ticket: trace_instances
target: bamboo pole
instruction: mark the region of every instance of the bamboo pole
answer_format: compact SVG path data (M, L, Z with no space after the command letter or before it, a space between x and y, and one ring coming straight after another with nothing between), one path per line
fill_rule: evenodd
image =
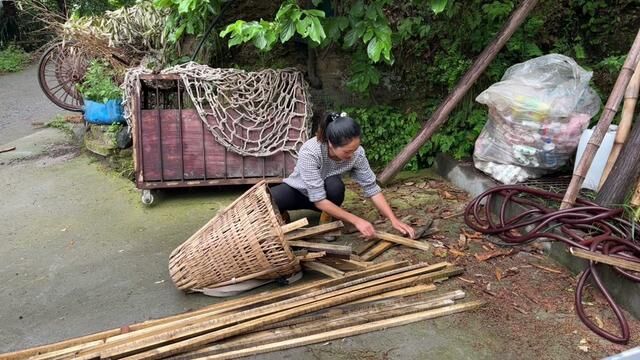
M460 80L454 89L442 103L431 117L424 125L419 134L392 160L378 177L378 180L383 184L388 182L405 166L424 144L447 119L449 115L493 60L498 53L519 27L536 5L539 0L523 0L520 5L510 16L501 32L495 38L483 51L477 58L470 68Z
M175 360L192 359L238 349L244 349L295 337L309 335L364 323L398 316L439 307L451 305L457 300L464 298L465 294L458 290L435 297L407 303L393 303L382 306L362 308L348 313L343 312L325 313L323 317L311 317L305 321L260 331L239 337L178 356Z
M426 281L430 281L455 274L460 274L462 269L451 268L428 274L420 273L421 268L411 272L417 275L396 280L384 279L374 281L369 284L364 284L336 292L337 294L328 294L317 301L284 310L279 310L269 315L263 316L225 328L206 333L198 330L199 335L133 355L125 358L129 360L150 359L159 359L192 350L209 343L245 333L254 329L287 319L331 307L347 303L358 299L375 295L388 291L414 285ZM116 357L123 352L117 351L100 354L104 357ZM138 349L147 348L156 344L146 342L145 346L138 347L142 344L135 345ZM130 352L130 348L126 347L120 350L125 350L125 354ZM175 337L168 340L175 341Z
M577 257L601 263L610 265L624 269L633 271L640 272L640 263L622 258L585 250L578 248L571 247L569 250L571 254Z
M635 71L626 89L624 96L624 100L621 114L621 118L616 135L615 140L599 183L598 190L602 187L619 155L622 147L628 136L631 128L633 116L637 101L640 87L640 60L636 66Z
M285 240L290 241L322 234L333 231L338 230L344 227L342 220L333 222L312 227L299 229L292 231L285 235Z
M473 301L464 303L452 305L432 310L428 310L402 316L367 323L334 330L317 334L268 344L251 348L238 350L201 358L199 359L233 359L245 356L255 355L280 350L334 340L349 336L353 336L365 333L408 324L420 321L448 315L470 310L476 309L485 304L481 301Z
M283 233L285 234L295 230L303 227L309 224L307 218L303 218L298 220L297 220L288 224L283 225L281 228Z
M368 249L360 255L361 259L365 261L370 261L376 258L389 249L397 244L391 242L385 241L380 241L372 247Z
M325 298L329 295L335 295L347 289L373 282L374 283L380 279L395 279L413 275L414 271L422 269L426 271L446 267L448 263L442 263L425 268L422 264L413 265L380 273L375 273L366 277L342 281L349 278L329 280L338 284L324 288L292 298L235 313L218 316L212 316L217 314L206 313L198 316L160 325L150 328L109 338L107 343L93 349L76 354L76 359L91 359L98 356L104 356L118 354L121 350L126 349L130 351L145 347L146 344L150 345L173 340L181 337L177 334L189 335L194 334L228 325L237 322L241 319L247 320L257 318L264 315L298 306L321 299Z
M633 43L607 102L596 127L586 146L585 150L577 167L573 174L572 179L563 199L561 204L560 209L570 208L574 203L578 193L599 147L616 113L630 79L637 64L640 51L640 30L639 30Z
M1 360L15 360L55 351L100 340L104 343L107 338L159 325L194 317L206 313L215 313L220 314L263 303L278 301L297 296L322 287L333 286L352 280L395 269L407 265L407 262L394 262L390 261L373 266L364 271L351 273L341 279L322 280L288 287L272 291L249 295L236 299L210 305L198 310L143 322L79 337L0 355Z

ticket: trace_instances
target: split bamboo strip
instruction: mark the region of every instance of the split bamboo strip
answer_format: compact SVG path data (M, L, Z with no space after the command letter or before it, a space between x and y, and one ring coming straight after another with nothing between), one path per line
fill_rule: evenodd
M432 284L421 284L415 286L393 291L387 292L371 297L358 300L351 303L352 304L358 304L381 300L396 297L405 297L428 292L436 290L436 286Z
M572 179L566 192L561 204L560 209L564 209L572 207L597 151L617 111L627 86L639 59L640 49L640 30L639 30L629 52L599 120L587 144L583 154L573 174Z
M268 344L247 349L238 350L201 358L210 360L219 359L234 359L240 357L260 354L280 350L334 340L341 338L408 324L420 321L476 309L485 304L481 301L472 301L464 303L452 305L432 310L428 310L402 316L367 323L334 330L317 334Z
M639 93L640 85L640 61L639 61L624 94L624 100L621 114L621 118L616 135L614 143L601 177L598 189L600 189L609 175L620 153L621 149L629 134L632 125L632 121Z
M426 251L430 251L431 247L427 244L414 240L395 235L379 231L376 231L375 236L380 239L386 241L417 249Z
M297 220L288 224L283 225L281 228L283 233L286 234L293 231L308 225L308 220L307 218L303 218L298 220Z
M349 274L345 278L337 280L320 280L309 283L286 287L281 289L245 296L240 298L211 305L201 309L160 319L151 320L121 328L109 330L98 333L70 339L55 343L18 351L2 355L0 359L14 360L67 348L77 345L89 343L101 339L103 344L107 338L113 338L118 335L125 334L131 334L137 330L190 318L207 313L220 314L272 301L278 301L297 296L309 291L323 287L332 286L348 281L399 268L408 264L406 261L397 263L389 261L370 268L365 271Z
M288 243L291 247L302 248L317 251L323 251L329 254L350 257L352 250L350 246L319 243L304 241L299 241L288 241Z
M337 294L329 294L316 298L317 301L304 303L297 307L289 307L285 310L281 309L274 313L244 322L235 321L236 325L203 334L202 327L191 333L200 334L165 346L155 347L157 343L161 343L164 341L153 341L153 343L146 343L142 348L154 347L150 350L127 357L128 360L141 359L159 359L192 350L210 343L245 333L252 330L287 319L335 306L403 287L410 286L427 281L431 281L462 273L462 269L450 268L429 274L424 274L424 269L418 269L410 273L419 273L414 276L397 280L383 279L335 292ZM105 357L114 357L131 352L131 347L125 347L119 351L107 352L101 355ZM184 332L178 330L178 338L184 338ZM209 330L214 330L209 326L205 326ZM175 341L177 337L173 337L170 341ZM139 349L141 344L134 345Z
M367 250L367 251L360 255L361 259L365 261L370 261L376 258L386 251L396 245L394 243L386 241L380 241L373 247Z
M404 315L408 313L422 311L454 304L454 300L464 299L465 293L459 290L436 297L409 303L394 303L379 307L372 307L360 309L349 313L340 312L336 313L325 313L323 318L314 317L300 323L295 323L249 334L178 356L175 360L197 358L212 355L226 351L252 347L305 335L309 335L355 325L389 318Z
M326 252L322 251L320 252L310 252L306 254L301 256L297 256L298 260L301 261L315 261L315 260L323 257L326 256Z
M342 291L351 287L391 276L411 276L416 269L424 268L424 264L419 264L373 274L363 278L358 278L347 281L340 279L329 280L337 282L335 285L317 290L292 298L231 314L213 317L210 313L206 313L198 316L145 329L132 333L125 334L108 339L108 343L95 349L77 354L77 359L89 359L99 356L110 356L112 351L117 352L120 348L133 349L139 349L147 346L135 347L150 342L155 344L178 339L178 333L190 336L197 333L210 330L205 326L209 326L214 329L237 322L259 317L272 312L293 307L313 301L335 291ZM441 263L425 268L437 270L446 267L448 263Z
M324 264L328 265L337 269L344 272L359 271L366 270L367 266L364 265L360 262L355 262L350 259L344 259L332 257L328 257L322 258L318 260L318 261Z
M623 258L606 255L603 254L585 250L578 248L571 247L569 250L571 254L577 257L593 261L618 267L619 268L640 272L640 263L624 259Z
M303 269L313 271L315 271L335 279L345 277L345 272L339 270L326 264L317 262L304 262L303 265Z
M344 226L341 220L329 223L320 225L312 227L300 229L295 230L285 235L285 240L295 240L322 234L343 228Z

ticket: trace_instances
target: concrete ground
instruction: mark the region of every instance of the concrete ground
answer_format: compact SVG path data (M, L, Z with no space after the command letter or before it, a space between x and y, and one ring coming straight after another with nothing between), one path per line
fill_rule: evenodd
M71 113L64 110L56 106L47 98L39 87L37 78L38 74L38 65L36 61L26 69L18 73L0 74L0 145L4 144L35 132L36 131L31 123L45 123L51 120L55 115L60 114L66 115Z
M52 342L199 308L220 300L200 295L182 293L173 286L166 268L170 252L208 221L215 213L239 195L245 188L185 190L167 193L151 207L142 206L139 193L131 182L108 171L93 156L82 153L69 134L53 129L46 129L11 143L18 150L0 155L0 258L5 259L0 265L0 353ZM575 340L555 341L548 335L537 351L528 351L504 340L504 329L498 321L491 321L493 313L481 310L477 313L465 313L315 345L257 356L261 359L491 359L581 359L585 356L573 347L566 346Z

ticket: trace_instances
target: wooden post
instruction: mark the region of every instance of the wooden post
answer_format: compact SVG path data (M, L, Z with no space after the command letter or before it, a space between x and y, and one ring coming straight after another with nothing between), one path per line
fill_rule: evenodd
M560 209L565 209L573 206L578 193L599 147L618 109L624 93L638 61L638 56L640 52L640 30L638 32L607 102L596 127L595 128L591 137L588 142L582 157L573 175L572 179L563 199L561 204Z
M633 116L637 101L640 87L640 61L639 61L631 78L625 92L621 118L616 135L614 144L602 175L598 189L602 187L618 157L619 153L629 134L630 129L631 129Z
M379 182L383 184L388 182L402 169L424 144L447 119L449 115L462 99L513 34L519 27L539 1L537 0L523 0L519 7L515 10L507 21L503 29L496 37L491 44L489 44L477 58L472 66L458 83L454 89L425 124L420 132L394 159L383 171L378 177Z
M640 174L640 146L640 125L636 120L636 124L632 129L631 134L622 148L620 155L615 163L609 176L596 196L595 202L603 206L610 207L618 207L623 204L626 196L632 190L636 180Z

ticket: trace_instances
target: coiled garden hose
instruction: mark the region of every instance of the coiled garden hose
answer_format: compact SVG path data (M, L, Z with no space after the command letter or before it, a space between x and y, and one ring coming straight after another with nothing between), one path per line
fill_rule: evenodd
M512 246L525 244L535 240L548 239L562 242L570 246L640 263L640 245L633 239L639 227L621 217L623 210L606 208L583 199L577 199L575 207L558 211L563 195L518 185L506 185L493 188L476 197L466 206L464 217L466 224L475 231L496 236L500 241L490 240L502 246ZM600 336L616 343L627 344L630 338L628 323L618 304L614 301L602 282L594 261L589 261L588 267L583 271L578 280L575 293L575 304L577 315L586 326ZM591 280L604 296L617 319L621 335L614 334L600 327L587 317L582 300L587 280ZM640 282L640 274L613 266L614 271L635 282ZM512 216L507 216L507 212L513 210L513 204L521 208Z

